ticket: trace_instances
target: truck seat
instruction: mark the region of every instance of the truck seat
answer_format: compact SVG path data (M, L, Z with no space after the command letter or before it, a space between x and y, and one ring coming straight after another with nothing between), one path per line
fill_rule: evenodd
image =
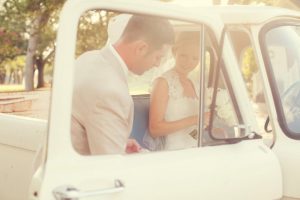
M143 138L145 134L148 129L149 113L149 109L150 95L146 94L147 95L134 95L132 96L134 103L134 118L132 130L130 137L131 138L135 139L141 146L143 148L148 148L144 145L143 140Z

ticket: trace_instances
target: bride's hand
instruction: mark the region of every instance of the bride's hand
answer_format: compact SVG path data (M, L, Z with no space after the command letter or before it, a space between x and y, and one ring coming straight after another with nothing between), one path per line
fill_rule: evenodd
M211 113L209 112L205 112L204 117L204 125L205 127L208 126L210 118ZM191 116L190 118L192 125L198 125L199 122L198 115L193 115L195 116Z

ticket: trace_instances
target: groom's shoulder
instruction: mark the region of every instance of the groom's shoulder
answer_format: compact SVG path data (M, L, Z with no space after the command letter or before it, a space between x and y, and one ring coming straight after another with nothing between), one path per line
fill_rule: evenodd
M80 55L76 60L76 65L82 66L90 65L95 66L104 65L112 65L110 64L115 63L114 60L115 60L112 54L107 46L104 46L104 47L100 49L92 50L86 52Z
M76 62L80 62L85 61L85 62L92 61L95 59L99 58L101 54L101 50L99 49L95 50L93 50L87 51L81 54L76 60Z
M92 71L97 70L95 71L102 70L108 70L103 67L110 64L109 59L104 54L104 53L103 49L96 49L98 50L94 50L88 51L82 54L76 59L75 64L75 69L76 71L80 71L85 70Z

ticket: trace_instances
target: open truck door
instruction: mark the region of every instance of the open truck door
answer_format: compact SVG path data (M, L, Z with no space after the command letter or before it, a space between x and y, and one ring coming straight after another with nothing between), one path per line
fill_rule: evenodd
M57 43L50 119L49 124L48 138L43 153L43 162L34 178L30 194L31 199L55 199L59 200L68 199L157 199L279 199L282 195L282 184L281 169L277 158L274 154L253 131L256 125L244 84L236 61L233 56L234 52L230 44L228 36L224 30L224 24L219 16L206 8L189 8L158 2L147 1L105 0L100 1L92 0L69 0L65 5L61 13ZM77 153L72 146L70 133L72 100L73 77L77 35L81 16L88 12L94 13L101 19L106 17L105 13L112 12L115 16L121 13L147 15L168 18L174 25L175 31L199 31L201 36L201 62L198 72L199 89L201 94L199 101L199 116L204 117L205 100L207 87L211 88L212 100L210 108L215 110L220 94L225 95L229 106L226 113L231 113L229 121L216 110L210 121L210 129L206 131L200 121L198 129L199 147L170 151L148 152L129 155L124 154L89 156L84 156ZM219 127L216 119L218 114L223 128L226 132L226 136L221 137L214 134L214 126ZM214 139L210 141L202 140L205 131ZM138 122L134 121L134 129Z
M300 199L300 193L299 189L300 181L300 176L297 172L300 166L300 120L299 116L300 90L299 86L300 74L300 53L299 49L300 43L300 22L298 13L295 13L295 16L277 18L276 20L271 20L259 28L257 27L253 28L253 37L257 38L255 45L258 50L258 63L263 66L260 70L263 78L264 88L269 114L265 125L268 130L272 131L274 138L272 148L280 163L283 177L283 194L286 199L293 198Z
M234 49L236 59L239 64L241 73L247 85L248 96L255 111L256 118L258 122L258 131L264 138L264 142L272 149L280 163L283 180L283 199L300 199L300 193L299 191L300 177L297 172L300 166L300 135L299 100L300 56L299 48L300 44L299 29L300 28L299 13L289 10L283 9L273 12L263 7L256 7L256 13L263 9L269 13L269 17L264 19L259 17L245 20L247 23L227 21L227 32Z

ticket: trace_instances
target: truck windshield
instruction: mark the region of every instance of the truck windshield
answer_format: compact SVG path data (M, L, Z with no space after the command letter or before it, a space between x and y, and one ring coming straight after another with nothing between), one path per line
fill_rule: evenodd
M285 25L283 26L278 26L269 30L265 36L265 49L267 50L266 63L269 63L270 70L269 76L273 93L275 99L279 122L284 132L293 138L300 139L300 26L292 25Z

